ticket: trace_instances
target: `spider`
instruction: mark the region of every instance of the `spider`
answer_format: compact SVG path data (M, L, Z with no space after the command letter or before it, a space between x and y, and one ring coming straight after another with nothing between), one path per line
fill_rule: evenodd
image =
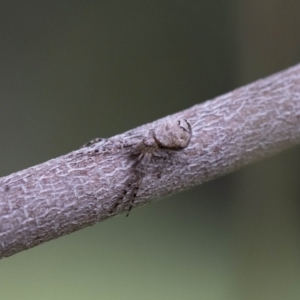
M133 165L133 175L129 180L130 184L127 183L129 190L125 190L121 201L116 202L111 209L111 214L121 202L129 202L129 205L126 217L128 216L132 208L133 204L143 180L147 173L149 166L153 161L153 157L168 159L171 152L182 150L189 145L192 134L191 124L185 119L175 119L169 118L150 131L147 137L145 137L139 144L124 146L127 147L132 147L132 151L130 155L135 161ZM89 147L105 139L97 138L85 144L81 147ZM128 197L128 201L124 199Z

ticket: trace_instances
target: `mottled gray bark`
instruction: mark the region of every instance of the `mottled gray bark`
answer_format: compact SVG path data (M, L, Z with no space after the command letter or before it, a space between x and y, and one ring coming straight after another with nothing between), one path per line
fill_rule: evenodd
M231 172L243 166L300 143L300 64L294 67L226 94L173 115L113 137L96 143L44 163L10 175L0 179L0 258L8 256L116 215L128 210L131 206L135 207L147 203L155 198L160 198ZM191 137L186 147L163 147L155 137L155 133L165 126L167 120L173 124L180 120L187 120L192 130Z

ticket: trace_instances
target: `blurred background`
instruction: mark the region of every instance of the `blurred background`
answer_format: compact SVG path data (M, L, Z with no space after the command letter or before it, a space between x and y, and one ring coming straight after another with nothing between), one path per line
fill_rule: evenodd
M300 59L300 2L290 0L242 1L203 0L143 1L54 1L14 1L0 2L0 177L70 152L94 137L109 137L212 98L298 63ZM300 159L298 147L214 181L132 211L128 218L122 215L0 261L0 299L203 299L207 300L258 299L300 299L300 256L299 197Z

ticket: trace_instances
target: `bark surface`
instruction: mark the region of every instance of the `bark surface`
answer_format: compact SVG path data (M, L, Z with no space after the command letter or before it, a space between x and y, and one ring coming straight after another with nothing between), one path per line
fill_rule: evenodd
M145 204L155 198L160 198L234 171L241 167L300 143L300 64L292 68L235 90L229 93L175 114L108 139L103 140L65 155L19 172L0 178L0 258L9 256L42 243L104 220L128 210L131 205L134 207ZM141 145L149 138L149 134L164 125L167 120L173 122L177 120L187 120L192 130L191 138L187 147L178 150L154 149L146 169L141 179L138 169Z

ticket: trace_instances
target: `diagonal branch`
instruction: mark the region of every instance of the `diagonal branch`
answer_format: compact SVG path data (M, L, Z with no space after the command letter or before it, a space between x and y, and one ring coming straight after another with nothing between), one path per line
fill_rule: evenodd
M109 139L99 140L71 153L5 177L0 178L0 258L8 256L90 225L126 211L130 208L145 204L155 198L160 198L231 172L243 166L300 143L300 64L289 69L226 94L173 115L113 137ZM168 122L181 124L184 119L191 125L191 139L182 147L161 149L160 141L155 136ZM145 152L142 156L147 158L147 168L142 172L137 172L141 151ZM167 137L168 144L168 133L162 133L161 139ZM154 137L149 144L149 136Z

